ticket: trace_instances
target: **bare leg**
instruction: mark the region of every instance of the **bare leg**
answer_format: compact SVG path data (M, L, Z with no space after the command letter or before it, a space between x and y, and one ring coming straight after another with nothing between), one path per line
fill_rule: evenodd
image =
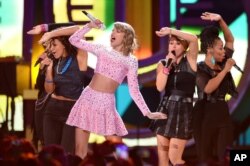
M171 162L173 165L180 164L184 164L185 162L186 161L182 160L182 156L187 140L180 139L176 138L171 138L170 141L169 158Z
M158 154L159 164L157 165L162 166L169 166L169 159L168 155L169 149L169 139L163 136L159 135L157 135L157 144Z
M86 157L88 150L88 144L90 133L90 132L83 130L79 128L76 128L75 137L76 144L75 151L76 149L75 154L83 159Z

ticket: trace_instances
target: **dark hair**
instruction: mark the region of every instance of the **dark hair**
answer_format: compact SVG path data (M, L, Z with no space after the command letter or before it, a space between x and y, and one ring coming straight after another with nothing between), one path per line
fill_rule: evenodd
M219 29L215 26L208 26L204 28L200 34L200 43L201 41L200 46L201 52L206 54L207 52L207 48L212 47L213 47L213 46L216 41L216 40L220 40L219 35Z
M77 53L77 48L70 43L69 40L69 36L61 36L53 38L53 40L57 39L64 45L66 50L68 54L72 55L76 55Z

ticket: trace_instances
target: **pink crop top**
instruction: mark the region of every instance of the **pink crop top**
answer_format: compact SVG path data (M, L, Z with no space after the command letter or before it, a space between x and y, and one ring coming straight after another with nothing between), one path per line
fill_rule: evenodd
M103 75L121 84L125 77L127 76L128 84L130 93L133 99L141 111L144 116L149 112L150 112L148 107L145 102L139 90L137 75L138 63L137 58L131 55L127 56L125 56L111 48L111 47L104 46L100 44L96 44L88 42L87 41L83 39L84 35L91 29L85 25L82 29L80 29L73 34L69 39L70 43L75 46L81 49L85 50L94 54L97 56L97 62L95 72Z

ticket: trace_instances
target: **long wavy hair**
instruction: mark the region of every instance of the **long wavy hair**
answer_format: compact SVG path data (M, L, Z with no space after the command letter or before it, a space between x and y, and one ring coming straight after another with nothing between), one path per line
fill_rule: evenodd
M116 22L115 21L114 26L117 30L125 33L122 43L123 45L122 51L124 55L128 56L129 54L134 52L138 47L137 41L136 37L135 32L132 26L127 23L121 22Z

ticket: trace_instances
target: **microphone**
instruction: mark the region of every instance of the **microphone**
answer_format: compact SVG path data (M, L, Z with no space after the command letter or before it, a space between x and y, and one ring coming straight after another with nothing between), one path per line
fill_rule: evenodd
M34 66L35 67L39 64L40 64L43 59L44 58L39 57L35 63Z
M96 22L94 21L97 20L96 18L87 12L86 11L82 11L92 22ZM104 30L106 28L104 24L102 22L100 29Z
M42 72L39 72L43 75L44 75L46 71L48 66L46 64L42 69L38 69ZM43 59L44 58L39 57L34 65L35 68L38 64L40 64Z
M170 67L171 64L173 59L171 57L170 60L169 58L165 67L168 67L166 68ZM176 56L176 52L173 50L170 52L175 56Z
M50 51L46 50L45 49L46 57L47 57L51 59L51 60L55 62L55 60L56 60L54 56ZM41 55L37 60L34 65L35 68L38 64L42 63L40 62L46 58ZM43 58L42 59L42 57L43 57Z
M232 65L240 72L243 74L244 73L242 69L238 66L237 65L237 64Z

